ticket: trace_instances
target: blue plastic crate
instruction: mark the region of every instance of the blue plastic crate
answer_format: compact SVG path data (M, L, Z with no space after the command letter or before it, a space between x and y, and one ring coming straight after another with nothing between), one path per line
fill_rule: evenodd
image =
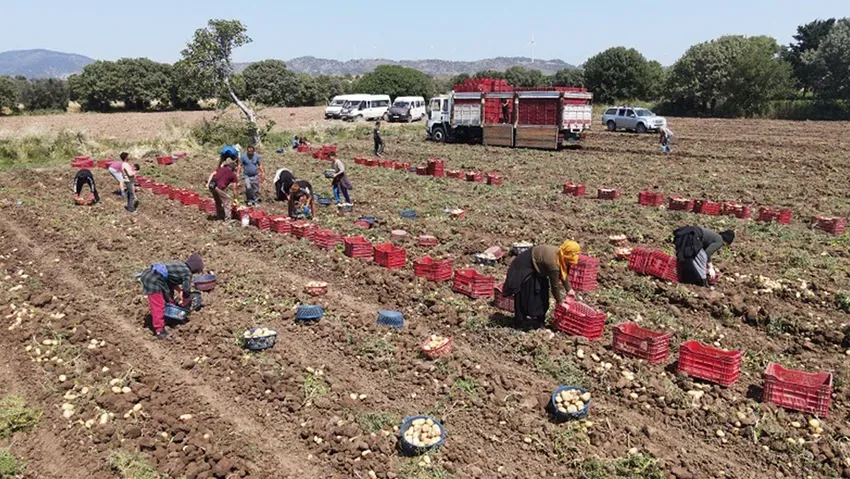
M316 200L319 205L324 206L330 206L332 203L332 198L327 198L321 197Z
M404 318L402 313L395 311L380 311L377 320L377 325L381 326L385 326L393 328L404 328Z
M243 337L243 347L252 351L261 351L273 347L276 342L277 332L273 332L273 334L257 338L247 338ZM253 333L258 328L253 328L248 330L249 333Z
M433 417L419 415L421 416L412 416L405 418L399 430L399 434L400 438L399 443L401 451L404 455L411 456L416 456L421 455L433 450L440 448L445 442L447 435L445 428L435 419ZM418 447L408 442L404 437L404 432L411 426L412 422L417 419L431 419L436 425L440 427L441 433L441 438L436 444L426 447Z
M363 221L368 223L372 226L375 224L376 220L377 220L375 216L362 216L358 218L358 221Z
M582 394L588 392L586 389L575 386L561 386L554 391L551 396L551 407L553 415L558 419L563 420L583 418L588 414L591 401L587 402L582 409L574 413L565 413L560 411L556 406L556 397L560 392L570 390L577 390Z
M188 320L189 310L181 307L174 304L167 304L165 308L164 316L169 319L180 322L184 322Z
M399 215L403 218L408 219L415 219L417 216L417 211L414 209L407 209L399 211Z
M323 307L319 305L303 305L297 307L296 314L296 320L305 321L310 321L317 320L323 317L324 315Z

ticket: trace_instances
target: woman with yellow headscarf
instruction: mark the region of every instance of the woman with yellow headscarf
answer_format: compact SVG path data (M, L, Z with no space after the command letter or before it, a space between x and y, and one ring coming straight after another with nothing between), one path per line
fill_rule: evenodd
M559 304L564 301L565 296L558 284L562 285L568 296L574 296L575 292L569 284L569 271L572 266L578 263L581 250L577 242L569 240L564 242L560 247L549 245L538 245L518 255L510 265L502 294L506 297L514 297L515 319L519 325L530 319L542 326L549 308L550 289Z

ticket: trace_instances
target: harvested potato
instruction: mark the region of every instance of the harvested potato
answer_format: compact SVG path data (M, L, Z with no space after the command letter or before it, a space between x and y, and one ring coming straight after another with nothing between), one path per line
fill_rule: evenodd
M249 330L244 332L243 337L247 339L253 339L262 338L278 334L274 330L266 328L259 328L252 331Z
M580 411L590 402L591 398L590 392L583 393L580 391L575 389L573 390L565 390L558 393L555 397L555 405L558 410L563 413L575 413Z

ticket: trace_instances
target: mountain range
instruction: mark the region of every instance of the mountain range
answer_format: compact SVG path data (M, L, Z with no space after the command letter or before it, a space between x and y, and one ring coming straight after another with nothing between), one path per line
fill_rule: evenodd
M289 68L298 73L307 73L311 75L361 75L370 71L380 65L399 65L416 69L433 76L450 76L462 73L473 73L485 70L503 71L514 66L519 66L541 70L545 74L551 74L560 69L576 68L561 60L535 60L525 57L501 57L469 61L449 61L436 59L414 60L362 59L342 61L305 56L292 59L286 62ZM82 55L39 49L0 52L0 75L22 75L28 78L65 78L80 71L95 60ZM243 70L249 63L236 63L235 67L237 71Z

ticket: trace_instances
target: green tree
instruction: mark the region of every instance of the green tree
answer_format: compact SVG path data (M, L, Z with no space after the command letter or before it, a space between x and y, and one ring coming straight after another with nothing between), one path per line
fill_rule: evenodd
M732 60L730 78L725 88L723 111L727 114L750 117L763 113L769 101L787 96L793 90L792 65L778 59L780 47L772 37L748 37L741 50Z
M585 85L584 70L577 68L571 68L567 69L562 69L555 72L552 81L554 86L571 87L584 87Z
M798 88L802 89L804 93L809 91L813 88L816 78L811 64L803 59L808 53L817 51L822 42L830 32L836 20L832 18L826 20L819 19L797 27L797 32L793 37L794 41L782 52L782 56L792 67L795 80Z
M665 81L666 73L664 68L659 61L648 61L647 90L646 95L644 99L649 100L658 100L662 98L664 94Z
M170 95L170 101L173 107L177 109L194 110L199 109L202 100L215 98L215 89L211 82L206 78L198 78L193 74L193 69L186 60L180 60L173 65L172 72Z
M245 90L249 100L268 106L297 106L300 102L297 98L301 94L298 75L288 69L283 61L277 60L266 60L250 64L242 73L245 81Z
M26 81L26 86L21 95L21 102L27 110L66 110L69 102L69 93L68 82L64 80L50 78L52 79L37 79Z
M585 84L589 90L593 92L595 98L604 103L609 103L621 100L629 100L646 99L649 95L650 67L645 57L633 48L612 47L588 59L584 66Z
M452 77L451 77L449 82L452 88L456 85L461 84L467 80L472 77L467 73L461 73Z
M83 109L89 111L107 111L112 107L112 103L120 100L121 82L121 73L116 63L109 61L97 61L86 66L80 74L72 76L69 80L73 98L80 103Z
M427 99L434 95L434 85L432 79L422 72L406 67L394 65L380 65L371 72L364 75L356 82L356 90L364 93L377 94L386 94L393 98L400 96L422 96Z
M250 43L252 39L246 34L247 29L237 20L224 20L214 19L209 21L207 27L196 30L193 39L181 53L197 77L214 85L217 91L224 90L245 115L247 121L251 123L255 132L253 138L255 143L259 143L261 139L256 116L253 110L240 99L232 85L232 78L234 73L232 63L232 54L234 49Z
M8 76L0 76L0 114L4 114L5 110L15 111L17 109L18 89L18 85L14 79Z
M500 71L492 70L486 70L475 73L473 77L478 79L485 78L501 79L505 79L505 73Z
M826 98L850 100L850 19L844 18L836 22L828 34L823 40L816 51L810 51L803 55L803 61L813 73L813 86L816 93L820 96Z
M345 93L345 84L341 78L332 76L321 75L314 78L317 95L313 104L314 105L325 105L334 97Z
M713 113L717 104L723 101L732 73L732 65L735 57L740 54L746 41L745 36L726 36L692 46L686 52L667 72L667 97L681 109L698 113Z
M546 78L540 70L533 69L529 69L519 66L513 66L506 70L504 75L509 84L516 88L527 88L543 86L547 84Z
M172 66L168 64L158 63L146 58L123 58L114 63L118 71L118 100L124 102L126 108L131 110L142 111L156 104L167 106L170 100L172 72Z

